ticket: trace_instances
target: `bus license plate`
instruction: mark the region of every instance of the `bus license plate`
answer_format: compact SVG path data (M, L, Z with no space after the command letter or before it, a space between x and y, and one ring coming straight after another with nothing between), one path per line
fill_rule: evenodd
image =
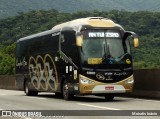
M106 85L105 90L114 90L114 86L107 86Z

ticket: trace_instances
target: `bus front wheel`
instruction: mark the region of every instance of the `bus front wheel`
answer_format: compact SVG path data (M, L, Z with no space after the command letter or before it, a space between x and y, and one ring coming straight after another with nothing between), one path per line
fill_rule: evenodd
M64 80L63 87L63 97L65 100L69 100L73 98L73 93L72 95L69 91L69 87L67 82L65 81Z
M38 95L38 91L31 91L29 88L29 83L30 82L26 81L25 80L24 91L27 96L34 96Z

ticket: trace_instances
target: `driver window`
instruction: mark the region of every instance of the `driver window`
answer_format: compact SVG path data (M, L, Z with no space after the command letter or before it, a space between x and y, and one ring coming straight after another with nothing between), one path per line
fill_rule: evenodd
M129 35L125 41L125 43L124 47L127 52L127 53L131 53L131 50L133 46L133 42L129 42L132 41L132 37L130 36ZM130 48L130 46L131 46L131 47Z
M61 51L68 57L74 57L75 54L77 50L75 49L77 48L76 45L76 36L74 32L64 32L60 35L62 36L61 41Z

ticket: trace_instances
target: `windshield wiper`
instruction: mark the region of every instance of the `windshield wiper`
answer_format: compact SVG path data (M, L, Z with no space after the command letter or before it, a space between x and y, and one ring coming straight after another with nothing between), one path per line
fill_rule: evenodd
M105 53L103 58L102 61L102 62L106 61L110 63L109 64L115 63L119 68L121 71L124 71L123 67L119 64L120 63L116 61L111 55L109 45L107 43L107 49L105 44L104 46L104 49Z
M111 57L110 49L108 43L107 45L107 50L106 55L107 59L110 59Z
M109 45L107 43L107 49L105 44L104 46L104 51L105 53L103 57L102 62L107 61L109 61L111 57Z

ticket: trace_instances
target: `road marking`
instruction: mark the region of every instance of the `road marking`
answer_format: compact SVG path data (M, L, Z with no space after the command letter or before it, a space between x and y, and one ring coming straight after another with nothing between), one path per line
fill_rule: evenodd
M0 96L7 95L5 94L0 94Z
M119 109L107 107L105 107L93 105L80 103L76 103L79 105L85 106L98 108L111 110L121 110Z
M137 98L133 100L142 101L152 102L156 102L160 103L160 101L156 100L150 100L140 99Z
M0 110L4 110L2 109L0 109Z
M35 97L31 97L25 96L23 97L29 98L33 98L42 100L46 100L46 98Z
M124 99L128 99L138 101L144 101L148 102L146 101L151 102L156 102L160 103L160 101L156 100L152 99L154 100L144 99L136 98L124 97L119 97L117 98Z

